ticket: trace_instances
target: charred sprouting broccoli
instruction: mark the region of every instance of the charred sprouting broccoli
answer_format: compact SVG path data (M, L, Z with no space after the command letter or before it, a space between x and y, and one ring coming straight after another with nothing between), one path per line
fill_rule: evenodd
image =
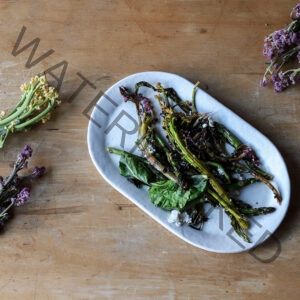
M120 164L121 174L148 187L149 196L154 205L167 210L177 210L179 214L187 216L184 222L197 229L201 229L206 219L204 207L208 202L211 206L223 208L237 234L246 241L251 242L246 232L249 228L249 217L275 212L274 207L262 207L254 208L249 204L238 199L234 193L245 186L259 182L266 184L272 191L277 201L281 203L281 196L279 192L271 183L272 175L264 171L260 166L259 158L253 149L239 140L234 134L223 125L212 120L210 114L197 112L195 101L197 83L192 92L191 101L182 101L173 88L165 88L159 82L156 86L144 81L136 83L134 92L125 87L120 87L120 92L126 102L133 102L136 108L139 124L137 144L143 156L139 157L121 150L109 147L108 152L121 155ZM145 98L140 92L140 88L150 88L155 92L154 99ZM153 101L158 101L161 110L159 114L153 110ZM161 119L161 130L156 129L159 115ZM230 144L232 151L228 150Z

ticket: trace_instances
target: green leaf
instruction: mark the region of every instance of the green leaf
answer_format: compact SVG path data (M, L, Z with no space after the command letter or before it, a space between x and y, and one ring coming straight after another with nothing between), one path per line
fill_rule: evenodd
M152 184L149 190L149 195L151 200L154 205L160 207L164 209L169 210L176 208L179 210L182 210L188 202L196 199L200 197L203 193L206 187L207 183L207 177L200 175L196 175L191 177L191 185L188 189L184 189L174 182L170 180L165 180L158 182L152 183Z
M208 179L207 176L203 175L194 175L192 176L191 177L191 181L190 185L194 188L197 189L198 192L202 194L205 190L207 183Z
M125 177L126 177L132 181L136 184L138 181L144 184L149 185L153 182L155 182L163 179L164 177L153 168L147 161L147 160L138 156L124 152L121 156L119 163L120 174Z

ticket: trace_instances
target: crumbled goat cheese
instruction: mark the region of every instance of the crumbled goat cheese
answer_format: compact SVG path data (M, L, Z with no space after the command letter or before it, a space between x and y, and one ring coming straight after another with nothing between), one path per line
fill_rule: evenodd
M170 223L172 223L179 227L180 226L186 223L191 223L191 219L189 215L185 212L181 213L177 210L172 210L169 216L168 221Z

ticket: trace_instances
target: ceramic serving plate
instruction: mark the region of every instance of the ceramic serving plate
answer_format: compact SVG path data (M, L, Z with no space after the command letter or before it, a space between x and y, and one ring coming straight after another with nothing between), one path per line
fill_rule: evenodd
M289 205L290 191L290 182L288 172L282 156L270 140L226 107L202 90L198 89L196 95L196 103L199 113L210 112L214 120L222 123L248 145L256 151L265 170L274 175L273 183L280 191L282 195L282 205L277 204L271 191L263 183L258 183L244 189L239 198L246 201L255 206L272 206L276 208L275 212L271 214L257 217L251 219L251 226L248 233L251 238L251 243L246 243L237 236L233 230L227 217L221 209L215 209L209 213L209 218L201 231L193 229L187 225L177 226L167 221L170 213L154 206L150 201L146 188L139 189L120 175L118 165L119 157L108 153L106 149L109 146L140 154L136 148L137 130L138 123L134 104L130 102L125 103L119 92L119 87L124 86L132 89L137 82L146 81L154 85L159 82L165 87L174 87L180 98L184 100L191 100L194 84L177 75L163 72L143 72L128 76L116 83L106 91L95 106L90 117L87 137L90 156L100 174L116 189L164 227L183 240L199 248L219 253L234 253L246 251L260 244L272 235L285 217ZM141 88L140 92L152 100L154 94L152 90L147 88Z

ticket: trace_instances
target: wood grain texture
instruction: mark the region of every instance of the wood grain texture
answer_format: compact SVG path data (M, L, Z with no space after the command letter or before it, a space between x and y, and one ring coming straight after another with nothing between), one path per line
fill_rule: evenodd
M29 165L45 165L49 171L34 188L31 200L27 205L16 210L16 215L0 237L1 249L1 273L0 277L1 299L282 299L299 299L300 269L299 247L300 231L299 193L300 167L300 113L299 86L276 95L271 88L261 88L259 84L265 65L262 50L264 36L287 23L289 14L296 1L243 1L239 0L143 1L124 0L86 1L2 1L0 3L0 109L10 109L20 98L19 86L33 75L64 61L69 62L61 89L63 102L49 122L26 133L21 133L9 138L5 147L0 150L0 174L4 176L10 169L10 165L23 145L29 143L35 151ZM285 220L276 233L282 247L279 257L271 263L261 263L248 253L224 255L206 252L191 246L169 233L106 183L98 173L90 160L86 139L88 119L83 113L99 92L104 91L115 82L132 73L154 70L176 73L193 81L201 80L201 87L270 138L283 154L290 172L292 187L291 205ZM12 56L12 50L23 26L27 27L20 48L36 38L40 40L35 59L52 48L55 52L31 68L25 66L30 53L30 48L16 56ZM255 251L258 257L267 258L273 255L276 247L271 239ZM71 103L66 102L82 82L78 72L90 81L95 88L87 84ZM61 70L56 69L58 77Z

